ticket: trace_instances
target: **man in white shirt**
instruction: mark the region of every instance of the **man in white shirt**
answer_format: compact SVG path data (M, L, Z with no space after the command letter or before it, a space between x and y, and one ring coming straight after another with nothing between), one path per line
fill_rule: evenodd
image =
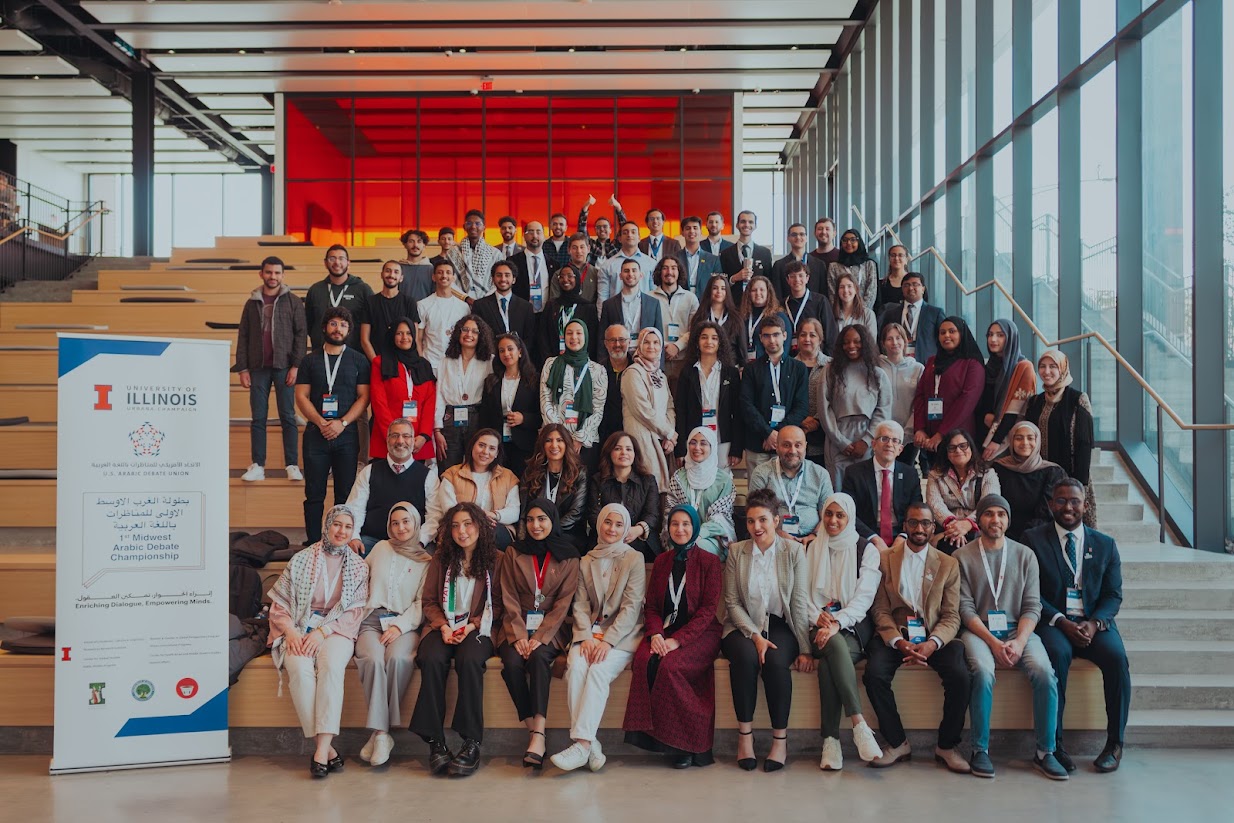
M458 297L453 287L455 276L453 265L447 260L439 260L434 269L435 293L419 302L420 321L417 328L417 346L421 356L428 360L432 366L435 374L439 371L451 333L457 321L471 312L466 302Z
M924 301L925 289L922 274L915 272L906 272L901 281L901 290L904 297L904 302L890 304L884 308L878 323L880 331L889 323L898 322L904 326L909 335L905 356L911 357L924 364L938 352L938 328L945 318L943 310Z
M466 237L462 242L454 246L446 255L454 265L463 292L468 295L469 300L475 300L492 292L491 273L491 266L502 258L502 254L484 240L485 221L482 212L476 209L470 209L466 214L464 222Z
M503 216L499 221L499 230L502 237L502 245L497 249L504 259L510 259L516 254L522 251L524 247L516 242L517 226L515 219L510 216Z
M600 267L602 274L597 283L597 300L601 308L606 300L620 292L622 287L621 271L623 264L627 259L636 261L642 273L642 290L649 293L653 290L652 275L656 263L638 248L639 236L639 227L631 221L624 222L619 231L620 248L615 255L605 260Z
M732 242L723 237L724 221L722 214L717 211L712 211L706 216L707 238L702 243L704 250L718 257L723 250L731 246Z
M731 283L734 300L739 301L746 285L753 276L770 274L772 266L770 249L754 243L752 236L757 226L757 217L753 211L745 210L738 214L736 223L738 238L736 243L726 248L720 256L722 266Z
M542 224L537 221L531 221L523 229L525 248L511 259L516 269L516 275L513 290L515 294L531 303L535 312L539 313L548 301L547 288L553 274L543 249L544 232Z
M723 273L718 256L704 249L701 244L702 232L702 221L696 216L688 216L681 221L681 232L684 243L683 248L676 254L683 267L681 281L682 287L692 291L699 300L703 301L706 288L712 276Z
M413 423L403 417L393 420L387 430L388 457L373 459L359 471L346 503L354 515L353 538L348 545L365 557L380 540L387 539L386 526L390 509L398 502L409 501L417 508L422 524L419 540L423 546L431 543L434 536L428 532L426 523L427 503L436 493L439 482L437 472L411 457L426 444L426 437L414 433Z
M750 473L748 485L750 492L764 488L772 490L788 507L789 513L782 520L779 532L782 537L800 542L807 547L817 537L821 524L821 514L824 502L833 492L829 473L822 467L805 459L806 441L804 430L794 425L779 430L776 448L777 458L761 463Z
M630 335L630 351L636 346L639 332L646 327L655 327L660 333L663 340L664 327L661 303L641 289L642 273L638 260L624 260L620 270L622 288L617 294L604 302L600 315L600 327L605 328L616 323L625 326Z

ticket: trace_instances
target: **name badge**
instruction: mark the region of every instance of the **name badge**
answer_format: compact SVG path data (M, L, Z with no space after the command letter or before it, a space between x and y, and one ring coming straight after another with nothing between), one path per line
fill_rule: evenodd
M918 616L908 617L906 626L907 632L907 638L910 643L916 644L923 643L927 638L924 620Z
M470 615L470 611L464 611L449 619L449 625L456 630L465 625L468 620Z
M469 408L461 406L456 406L452 408L452 424L456 427L463 427L467 426L469 418Z
M782 518L782 528L785 533L794 536L800 536L800 520L798 516L794 515Z
M327 612L323 610L313 610L307 619L304 629L304 633L307 634L321 626L324 622Z
M322 416L326 419L335 419L339 417L339 405L337 396L332 394L325 394L322 398Z
M405 400L403 403L403 411L402 416L409 421L414 423L418 421L418 401L414 400Z
M502 437L503 444L511 441L511 428L509 424L503 422Z
M667 323L667 334L668 342L675 343L679 337L679 324L673 323Z
M786 407L781 404L776 404L771 406L770 415L770 421L772 425L776 425L784 420L786 415Z
M747 361L754 361L756 358L756 351L754 345L751 343L747 350Z
M597 640L604 640L604 630L600 622L595 622L592 626L592 637Z
M927 400L927 419L933 421L943 420L943 399L940 397L932 397Z
M1081 588L1068 587L1066 591L1066 616L1069 618L1083 618L1085 615Z
M716 409L703 409L701 424L704 427L718 432L718 415Z
M909 343L905 350L905 356L910 357L915 357L915 346Z
M539 629L543 622L545 614L543 611L535 610L526 612L525 622L529 637Z
M565 340L563 334L559 334L559 355L564 354L566 350L565 345Z
M837 613L842 610L842 605L838 600L833 600L824 606L824 611L831 613Z
M1010 635L1008 624L1008 620L1006 612L1001 610L990 610L987 615L987 626L991 634L996 638L1000 640L1004 640Z
M563 414L563 417L565 425L570 426L570 425L577 426L579 422L579 414L575 409L572 401L565 403Z
M383 632L388 630L399 615L396 613L387 611L379 615L379 620L380 626Z
M530 299L533 306L533 310L538 313L542 310L544 302L543 295L543 290L542 286L534 284L530 286Z

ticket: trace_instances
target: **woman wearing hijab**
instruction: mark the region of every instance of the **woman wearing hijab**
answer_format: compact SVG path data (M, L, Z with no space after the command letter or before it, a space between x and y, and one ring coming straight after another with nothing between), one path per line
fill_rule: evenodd
M839 254L837 261L828 265L828 278L829 294L833 295L837 294L838 280L844 274L849 274L856 285L864 306L877 313L880 307L878 303L878 292L879 276L877 264L870 258L866 245L856 230L850 229L843 233L838 244Z
M929 358L914 395L913 405L914 444L931 453L934 463L944 459L939 449L943 434L960 427L975 437L977 431L975 412L984 384L984 358L964 319L952 315L941 322L938 329L939 351Z
M421 595L425 574L432 556L420 544L421 517L410 502L398 502L390 510L387 526L388 539L377 543L366 559L369 569L369 591L366 616L360 626L355 652L356 663L368 707L367 726L373 732L360 753L360 758L377 767L388 761L394 744L389 729L403 726L399 705L412 677L419 630L423 621Z
M493 655L494 581L499 575L499 556L488 517L478 505L466 502L455 505L447 512L437 536L435 552L427 570L422 598L424 624L416 660L421 670L421 685L409 728L429 745L431 773L469 776L478 769L483 731L483 686L487 660ZM463 745L456 755L446 745L444 729L446 682L452 661L458 685L452 727L463 739Z
M668 459L674 452L677 438L675 410L667 376L660 366L663 341L660 331L652 326L640 330L632 364L622 373L621 389L623 404L623 429L638 445L660 489L667 489L670 473Z
M787 753L787 729L792 697L791 668L812 669L807 628L811 621L806 600L808 580L802 544L779 535L785 506L770 489L759 489L749 494L746 506L746 525L752 539L733 543L724 569L724 618L721 646L729 662L730 682L739 732L737 757L739 767L750 772L758 765L754 756L753 725L760 673L772 728L773 745L763 767L766 773L783 769Z
M832 476L833 488L842 488L845 468L867 458L876 427L889 416L891 405L891 387L886 374L878 365L878 351L873 338L863 326L849 326L840 331L834 356L826 366L818 403L819 418L825 435L825 464Z
M580 562L577 588L572 609L573 641L568 654L566 675L573 744L550 758L559 769L570 771L585 765L593 772L603 767L606 759L596 735L609 695L612 682L622 673L640 644L643 632L643 605L646 593L645 566L642 555L624 541L632 521L628 511L621 504L609 504L600 511L596 528L597 544Z
M1005 536L1019 542L1026 530L1052 521L1053 517L1048 504L1056 485L1068 477L1060 466L1041 457L1040 429L1025 419L1012 426L1008 440L1010 449L1006 455L996 460L993 467L999 479L1001 493L1011 505L1009 524Z
M684 466L674 473L669 483L667 503L669 508L687 505L706 518L693 538L694 545L718 557L722 563L727 558L729 542L736 540L733 512L735 493L732 472L719 466L715 430L700 425L692 431L687 439ZM666 521L665 528L666 534L671 525ZM665 536L664 546L672 542Z
M668 515L667 550L656 559L647 588L645 611L645 636L634 655L631 667L630 692L623 726L626 742L647 750L667 754L674 768L711 765L715 722L714 663L720 648L721 626L716 617L723 586L723 564L713 554L696 542L702 531L698 510L689 504L673 506Z
M496 633L498 652L503 664L502 675L519 716L530 732L530 739L522 764L537 770L542 768L545 750L545 726L553 663L560 653L570 645L571 625L569 620L571 604L578 585L579 555L574 543L562 533L557 507L551 500L538 496L527 505L524 521L525 537L506 550L501 566L499 588L502 606L502 622Z
M558 515L553 518L561 532L579 548L585 544L587 492L586 469L572 447L570 431L559 424L549 424L541 428L520 485L520 498L523 512L527 513L530 502L538 498L546 498L557 506Z
M1094 424L1091 405L1087 395L1071 387L1072 380L1067 357L1059 351L1051 349L1042 354L1038 362L1038 373L1042 382L1042 393L1029 400L1023 418L1036 424L1040 432L1040 452L1046 459L1059 465L1067 476L1076 478L1085 485L1087 509L1083 518L1085 525L1095 529L1097 506L1091 483L1091 460L1094 438Z
M811 639L811 654L816 658L820 693L821 733L824 738L820 768L824 770L840 770L843 764L839 735L841 712L849 717L853 727L853 739L862 760L869 762L883 754L863 716L855 665L864 655L874 633L873 623L868 614L881 580L879 550L868 539L860 538L856 530L855 502L847 493L829 495L824 502L821 531L806 552L808 575L807 597Z
M293 704L306 738L315 740L315 751L310 760L310 772L315 779L343 769L345 763L331 743L339 731L343 700L344 673L353 653L368 597L369 568L361 557L349 548L355 518L346 506L336 505L324 514L321 540L294 555L268 594L271 600L269 641L274 666L280 671L280 696L283 669L287 672Z
M575 319L567 322L563 329L565 353L547 359L542 367L540 383L540 403L543 424L555 423L564 425L572 434L571 445L588 467L598 464L598 438L608 392L608 378L603 366L591 360L588 354L589 329L583 321Z
M559 294L549 301L538 317L537 338L533 350L537 361L542 363L550 357L555 357L565 353L564 331L566 324L575 319L582 321L587 328L588 354L595 359L600 338L598 311L594 300L586 300L581 292L579 271L571 264L567 264L554 275Z
M436 404L436 383L431 364L416 351L415 323L407 317L400 317L393 322L381 353L371 363L371 405L373 417L369 450L370 458L379 459L387 457L386 431L393 420L401 418L411 421L414 430L413 459L430 460L434 457L433 432Z
M982 457L989 462L1007 446L1007 438L1012 427L1022 416L1028 401L1035 394L1036 380L1031 362L1024 358L1020 351L1017 326L1010 320L1000 319L991 324L987 332L987 344L989 358L986 364L984 388L977 409L977 414L986 433L982 442Z

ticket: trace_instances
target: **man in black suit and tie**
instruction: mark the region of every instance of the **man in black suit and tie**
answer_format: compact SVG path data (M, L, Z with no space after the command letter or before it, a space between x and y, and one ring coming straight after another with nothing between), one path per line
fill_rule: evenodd
M939 326L945 318L943 310L924 301L925 286L921 273L909 272L903 276L901 288L906 302L891 304L885 308L878 322L880 334L883 327L892 322L898 322L905 326L909 334L908 347L904 356L912 357L924 365L937 352L938 346L937 334Z
M717 211L711 211L706 217L706 228L709 235L701 243L703 249L709 253L717 257L726 249L734 244L723 237L724 219L721 213Z
M548 284L555 270L550 270L550 263L545 255L543 247L544 234L542 225L536 221L530 221L523 229L525 248L510 259L515 271L514 294L530 302L535 312L539 313L548 302Z
M885 419L874 428L872 446L872 459L859 462L846 469L843 479L843 491L853 497L859 530L880 537L886 546L891 546L896 536L901 533L903 520L909 504L922 501L920 481L915 469L895 460L903 447L904 430L898 422Z
M1114 621L1122 602L1121 562L1114 538L1082 525L1086 506L1084 484L1069 477L1055 485L1049 505L1055 521L1026 531L1022 541L1036 553L1040 572L1040 596L1042 616L1036 630L1055 670L1058 686L1058 726L1055 756L1067 771L1075 771L1075 764L1062 748L1062 724L1067 680L1072 660L1077 657L1091 661L1102 671L1107 719L1107 743L1093 764L1098 772L1114 772L1120 764L1131 695L1131 682L1126 650Z
M620 292L604 301L600 316L600 327L606 329L614 325L624 326L630 334L630 350L632 350L640 330L654 325L664 340L664 328L660 301L641 290L643 279L642 267L637 260L627 259L621 264L620 277L622 288Z
M637 248L657 262L666 257L677 256L681 249L681 245L676 239L668 237L663 233L665 218L664 213L656 207L646 212L645 223L649 231L649 236L640 240Z
M524 246L516 242L517 226L515 219L510 216L503 216L499 221L498 225L502 240L502 244L497 247L504 259L509 259L524 250Z
M818 294L825 302L827 298L827 281L825 268L820 259L812 256L806 251L807 231L803 224L795 223L788 228L789 253L775 262L772 267L770 278L779 300L783 301L788 293L786 273L788 265L794 262L801 262L805 264L808 276L807 287L812 294Z
M512 262L502 259L495 262L490 269L495 292L473 302L472 311L489 325L494 337L509 332L516 333L529 346L533 344L535 327L535 313L529 301L512 293L515 277L515 268Z
M736 224L738 235L738 241L722 251L720 257L723 270L732 285L732 294L735 301L739 302L747 282L755 275L770 276L772 264L770 249L753 243L752 237L757 225L757 216L751 211L746 210L738 214Z

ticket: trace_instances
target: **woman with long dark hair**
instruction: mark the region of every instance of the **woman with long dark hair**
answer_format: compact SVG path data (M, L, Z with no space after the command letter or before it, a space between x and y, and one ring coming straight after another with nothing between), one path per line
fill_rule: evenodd
M478 413L485 380L490 373L493 354L493 342L491 330L482 318L469 313L455 324L438 372L435 423L436 456L440 462L439 471L456 465L464 459L466 443L480 426Z
M677 437L675 456L684 458L686 438L695 427L704 426L714 431L718 439L718 460L722 466L731 468L740 461L744 442L739 416L740 396L740 373L734 363L729 339L721 326L711 320L701 320L692 327L674 397L675 403Z
M429 460L434 457L433 434L436 411L436 379L429 361L420 356L416 348L415 322L402 316L392 323L382 352L372 362L370 401L373 416L369 452L371 458L380 459L388 455L386 440L388 427L395 419L404 418L412 423L415 436L413 443L413 459Z
M938 459L927 475L926 502L934 513L936 524L934 542L940 550L950 554L976 537L978 526L976 514L977 505L983 496L1002 493L999 475L981 458L975 438L969 431L957 427L942 437Z
M501 432L504 451L504 465L517 475L521 477L541 423L541 415L536 373L525 343L517 333L504 333L497 338L496 345L497 356L493 363L493 373L486 378L478 415L480 427L494 429Z
M588 521L591 535L595 536L597 519L602 508L608 504L621 503L634 519L624 540L638 550L647 562L652 562L660 552L659 529L661 514L660 490L654 476L649 472L635 440L627 432L619 431L611 435L605 442L600 453L599 469L589 485Z
M839 254L838 260L828 265L829 292L833 297L837 292L838 279L844 274L850 275L856 285L864 306L875 311L878 307L878 285L879 277L877 264L870 258L866 245L858 232L854 229L848 229L842 234L838 244Z
M928 359L914 396L913 405L915 445L931 453L934 462L945 462L944 455L938 453L945 432L960 428L975 436L977 429L974 416L984 383L984 358L965 321L957 316L950 316L940 323L938 330L939 351Z
M830 309L834 321L833 325L834 333L827 342L827 350L834 358L839 352L836 342L842 330L851 325L863 325L874 340L877 335L877 321L874 313L864 300L861 294L855 278L847 272L843 272L838 278L835 291L830 295Z
M707 283L699 307L690 321L691 329L704 321L709 321L718 325L727 337L735 364L739 367L744 364L744 355L746 347L744 331L738 308L732 297L731 287L725 275L713 275Z
M578 547L585 542L585 512L587 497L586 469L578 455L571 446L571 434L563 425L549 423L540 431L520 485L520 495L524 515L530 502L544 497L556 506L555 522L560 531Z
M427 504L427 524L430 534L439 531L444 512L460 502L476 503L485 513L487 522L495 531L495 539L499 549L503 549L511 543L520 512L519 484L518 477L502 464L502 445L497 430L485 428L477 431L467 443L465 460L442 473L436 494Z
M844 470L849 466L866 458L877 425L887 418L891 405L890 385L886 375L878 365L878 351L871 336L863 326L847 326L840 332L835 356L826 366L819 403L820 421L826 434L825 449L825 463L832 476L834 488L842 488Z

